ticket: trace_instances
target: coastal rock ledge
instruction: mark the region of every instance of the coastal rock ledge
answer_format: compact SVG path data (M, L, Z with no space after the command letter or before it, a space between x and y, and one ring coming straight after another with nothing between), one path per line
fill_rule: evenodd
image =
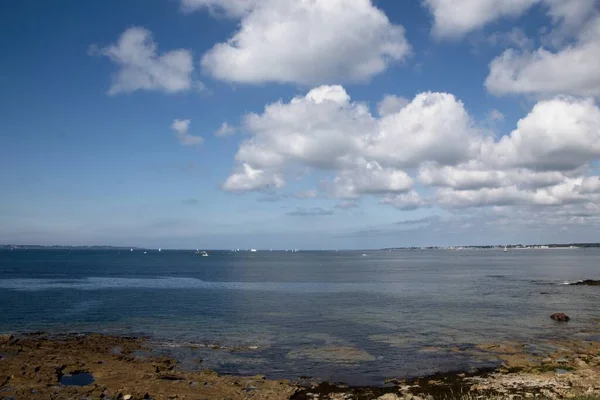
M443 373L415 379L393 379L386 386L355 387L325 382L306 382L302 385L285 380L271 380L261 376L221 376L210 370L190 372L180 369L176 361L167 357L154 355L151 341L140 338L95 335L72 335L20 334L0 344L0 399L108 399L137 400L144 399L165 400L169 399L242 400L432 400L487 399L502 400L583 398L590 400L600 400L600 341L579 339L547 341L544 345L557 349L545 354L527 353L525 344L516 342L491 344L482 347L479 351L503 361L499 369L465 373ZM61 383L61 377L88 374L94 378L77 387Z

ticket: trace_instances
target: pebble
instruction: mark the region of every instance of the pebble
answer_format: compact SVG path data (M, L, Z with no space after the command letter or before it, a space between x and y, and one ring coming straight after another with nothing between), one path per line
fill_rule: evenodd
M128 395L123 396L123 400L130 400L134 397L130 394L126 394Z

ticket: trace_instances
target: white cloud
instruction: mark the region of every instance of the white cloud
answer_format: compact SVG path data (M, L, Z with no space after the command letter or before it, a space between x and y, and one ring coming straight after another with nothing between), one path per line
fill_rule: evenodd
M553 46L559 46L570 36L575 35L579 32L586 21L597 12L597 0L543 0L549 7L548 14L556 26L544 39L547 44Z
M511 206L561 206L571 204L583 204L587 203L594 204L600 199L598 187L593 183L587 181L597 181L598 177L580 177L568 179L563 182L553 186L528 190L520 188L515 185L506 187L488 188L483 188L475 190L464 190L442 189L438 191L438 201L443 205L450 207Z
M192 79L192 73L194 69L192 55L189 50L180 49L158 54L156 44L153 40L151 32L141 27L132 27L125 31L116 43L101 49L91 47L91 52L106 56L119 66L119 70L113 75L111 85L108 91L109 94L128 93L138 90L152 90L173 93L190 90L195 84Z
M501 205L506 206L562 206L574 203L591 204L600 200L600 185L597 176L591 175L590 164L600 159L600 110L591 99L577 99L566 97L559 97L554 99L542 101L535 105L531 112L519 121L515 130L498 140L484 142L477 157L467 163L451 166L441 166L434 163L424 163L419 169L419 181L424 185L438 187L436 202L445 207L467 207Z
M541 48L532 52L509 49L491 62L489 75L485 83L488 90L493 93L499 95L512 93L523 94L540 94L544 95L567 94L586 96L600 96L600 31L600 14L590 20L579 34L576 42L556 51Z
M447 93L438 93L426 92L417 95L410 103L396 113L387 115L380 119L377 130L365 136L363 142L366 147L366 153L372 158L393 165L405 167L414 167L424 160L434 160L442 164L455 164L470 158L479 145L479 133L465 109L463 104L452 95Z
M516 17L522 14L532 6L541 0L438 0L423 0L423 3L428 7L434 18L433 34L437 37L442 38L458 38L474 30L480 29L485 25L501 18L508 17Z
M374 194L401 193L406 192L412 188L413 184L412 178L404 171L391 168L384 168L375 161L368 162L360 159L355 167L343 170L340 173L333 181L333 190L336 198L349 199L357 198L365 194Z
M262 0L181 0L182 9L186 12L191 12L199 9L206 8L214 12L224 12L227 16L234 17L240 17L248 12L257 4Z
M493 169L484 165L480 162L471 162L457 166L441 166L434 164L424 164L419 170L418 178L420 182L428 186L447 187L458 190L471 190L483 188L491 188L506 187L516 185L519 187L532 188L537 188L550 186L560 184L572 174L556 171L546 171L542 172L534 171L522 168L517 168L504 170L498 169Z
M204 140L202 137L189 134L188 132L191 121L190 119L184 120L175 119L170 127L176 132L176 135L180 143L186 146L190 146L197 145L201 144Z
M336 209L345 210L347 210L360 207L359 206L359 202L355 199L351 199L353 200L344 200L337 204L335 206Z
M292 194L292 197L299 199L305 199L316 198L318 194L317 190L312 189L310 190L309 190L298 192Z
M191 122L191 120L187 119L188 120L183 120L175 119L172 124L172 129L173 129L179 134L186 134L189 128L189 126Z
M229 125L228 122L223 122L219 129L215 132L215 135L220 137L229 136L235 134L236 130L234 126Z
M525 167L540 170L573 170L600 157L600 110L591 99L583 100L567 97L562 97L539 102L527 116L519 121L515 130L508 136L503 137L498 143L488 150L485 156L491 164L499 166L508 166Z
M340 86L323 86L312 89L305 96L293 98L289 103L277 102L266 106L263 114L248 114L244 120L245 128L252 136L241 144L236 156L238 162L261 170L272 171L283 178L287 169L305 167L312 169L338 172L331 185L331 190L340 198L351 198L367 193L396 193L411 189L412 181L402 168L417 166L423 159L432 160L444 165L457 163L469 158L471 152L476 151L478 140L477 131L474 127L462 104L451 95L440 93L422 93L394 114L389 114L379 119L372 116L367 105L351 101L345 90ZM259 186L252 186L250 190L258 190Z
M285 182L279 174L271 171L267 171L252 167L248 164L242 164L238 171L229 176L223 186L223 189L227 191L237 192L241 192L273 188L277 189L283 187Z
M353 164L355 160L353 156L362 145L362 134L376 128L377 121L371 116L366 105L350 102L345 90L340 86L325 86L312 89L305 97L296 97L288 103L278 102L267 105L262 114L250 114L245 117L244 123L245 129L252 134L251 138L243 141L235 158L240 162L245 162L261 168L281 168L289 163L297 163L323 169L333 169Z
M488 37L487 42L491 44L501 44L505 46L512 43L513 48L505 51L490 63L490 71L485 83L487 89L496 95L511 94L526 94L548 96L563 94L582 96L600 96L600 56L600 12L597 0L460 0L423 0L435 18L433 32L439 38L458 38L501 18L521 16L535 5L540 5L550 19L552 27L541 34L540 39L544 46L532 51L533 41L517 28L505 33L495 33Z
M427 206L427 202L415 191L410 191L410 192L393 196L387 196L382 199L381 203L390 205L397 209L404 211L408 211L417 209L423 207Z
M506 32L495 32L488 36L485 40L489 45L495 46L510 47L514 47L525 50L533 47L534 42L532 38L528 37L522 29L515 27L513 27L510 31Z
M254 84L268 82L311 84L338 82L357 82L366 81L385 70L393 63L404 60L410 52L410 47L405 38L403 26L392 24L384 13L373 5L371 0L314 0L308 1L286 0L241 1L225 0L182 0L182 8L189 11L202 8L224 11L228 16L241 19L238 31L226 42L217 44L203 56L201 64L206 72L221 80Z
M378 104L378 114L382 117L387 115L396 113L406 106L410 101L403 97L392 95L385 95L383 99Z
M323 189L330 197L354 204L364 196L375 196L382 203L403 210L434 206L450 209L489 206L524 207L528 206L564 207L574 203L590 209L590 204L600 201L600 182L595 174L593 163L600 160L600 109L593 100L562 97L539 101L508 135L496 138L471 118L460 101L446 93L420 93L404 106L378 117L372 115L367 104L354 102L342 86L321 86L286 102L280 101L267 105L262 113L250 114L243 119L244 129L250 136L240 144L236 157L236 166L223 189L233 191L257 191L282 187L297 177L324 179ZM493 119L500 119L500 112L491 114Z
M468 33L482 28L486 25L504 18L513 18L521 16L535 5L542 5L554 24L558 26L550 35L551 42L557 43L564 39L565 35L572 34L594 11L598 0L422 0L424 5L429 9L434 18L433 35L439 38L460 38Z
M503 121L504 119L504 114L499 111L495 109L492 109L488 114L488 119L491 121Z
M320 207L309 208L299 207L295 210L287 213L287 215L294 216L329 216L334 214L333 210L328 209L324 209Z

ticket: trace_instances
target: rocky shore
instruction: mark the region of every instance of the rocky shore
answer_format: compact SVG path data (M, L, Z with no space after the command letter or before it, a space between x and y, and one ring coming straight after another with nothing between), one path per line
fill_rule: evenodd
M18 335L0 335L0 399L251 399L337 399L421 400L462 398L501 398L512 399L547 398L551 399L600 396L600 342L582 339L551 341L543 344L548 351L531 353L526 344L515 342L481 344L471 349L435 348L441 352L465 351L474 357L496 358L499 362L500 368L468 374L460 372L436 375L409 380L389 379L383 387L350 387L340 384L304 381L270 380L260 376L247 377L221 376L212 371L189 372L179 368L176 361L171 358L152 356L152 342L142 338L116 337L93 334L56 336L38 333Z

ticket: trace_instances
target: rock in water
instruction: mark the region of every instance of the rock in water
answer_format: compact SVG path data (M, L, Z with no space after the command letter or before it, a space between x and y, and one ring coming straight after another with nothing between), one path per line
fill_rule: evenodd
M562 322L566 322L570 320L570 317L564 313L553 313L550 318L556 321Z
M570 285L581 286L600 286L600 280L591 280L587 279L589 280L585 280L573 283Z

